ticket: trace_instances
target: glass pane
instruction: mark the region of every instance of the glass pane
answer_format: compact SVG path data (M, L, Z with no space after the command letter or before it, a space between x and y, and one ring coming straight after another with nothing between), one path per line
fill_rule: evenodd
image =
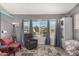
M55 40L55 36L56 24L56 20L50 20L50 33L51 45L54 45Z
M25 21L24 24L24 33L29 33L30 25L30 21Z
M32 21L33 33L34 38L37 39L38 39L38 44L45 44L45 40L47 32L47 21Z
M34 36L45 36L45 34L47 31L47 21L33 21L32 24L33 28L33 32Z
M46 37L48 27L47 26L47 21L41 21L40 24L40 35L44 37Z
M34 36L38 36L40 34L39 30L40 26L40 22L37 21L33 21L32 23L33 29L33 34Z

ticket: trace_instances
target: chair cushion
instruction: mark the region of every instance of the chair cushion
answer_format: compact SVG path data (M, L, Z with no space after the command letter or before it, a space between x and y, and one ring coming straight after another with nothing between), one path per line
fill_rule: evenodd
M65 43L65 49L68 54L69 52L69 54L74 56L79 55L79 41L75 40L67 40Z
M7 37L8 38L3 38L3 40L7 46L8 45L11 44L13 41L11 38Z
M70 50L74 49L79 48L79 41L75 40L67 40L65 43L66 49L69 50Z
M8 56L8 53L4 53L0 52L0 56Z
M17 48L21 45L18 43L13 43L8 46L10 47Z

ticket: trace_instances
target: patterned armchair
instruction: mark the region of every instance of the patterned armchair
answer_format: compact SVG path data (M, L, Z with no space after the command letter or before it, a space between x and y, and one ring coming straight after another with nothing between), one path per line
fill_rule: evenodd
M7 45L9 48L9 52L13 53L15 56L15 52L17 51L17 49L21 48L21 46L19 42L13 42L13 40L11 38L7 37L6 37L2 39L2 45ZM1 39L0 38L0 40L1 40Z
M8 56L8 53L4 53L0 51L0 56Z
M73 56L79 56L79 41L75 40L67 40L65 43L65 48L66 52Z
M8 56L8 50L4 48L8 48L9 47L5 45L1 45L1 38L0 41L0 56Z

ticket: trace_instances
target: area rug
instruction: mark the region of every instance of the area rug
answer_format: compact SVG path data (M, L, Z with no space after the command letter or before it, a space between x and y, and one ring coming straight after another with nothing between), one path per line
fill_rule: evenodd
M38 45L38 47L37 48L32 50L28 50L27 48L23 47L22 48L20 51L16 52L16 56L69 56L69 54L65 52L65 50L61 48L56 47L49 45Z

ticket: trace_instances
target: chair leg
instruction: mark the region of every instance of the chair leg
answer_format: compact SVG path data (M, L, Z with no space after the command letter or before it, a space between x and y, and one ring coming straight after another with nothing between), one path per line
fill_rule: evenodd
M21 50L21 45L19 47Z
M13 53L14 57L15 55L15 50Z

